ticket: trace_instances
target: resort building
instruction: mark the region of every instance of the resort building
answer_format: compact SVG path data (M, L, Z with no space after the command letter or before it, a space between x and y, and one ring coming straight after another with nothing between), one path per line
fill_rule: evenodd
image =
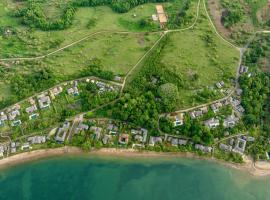
M220 149L226 151L231 152L232 150L232 146L221 143L220 142L219 147Z
M26 140L32 144L41 144L46 142L46 137L44 136L32 136L34 137L30 137Z
M246 144L246 140L239 138L237 138L234 149L232 150L235 152L241 154L243 154L245 150Z
M162 5L156 5L156 8L158 19L160 23L160 27L163 28L164 28L168 20L167 21L167 16L164 10Z
M69 128L70 127L70 123L69 122L65 122L62 127L59 128L57 132L57 134L55 138L56 141L62 143L64 142Z
M128 144L129 139L129 135L127 134L121 134L119 137L119 144L125 145Z
M50 90L50 95L52 99L56 99L54 98L59 95L61 92L62 94L63 89L60 85L59 87L56 87Z
M42 94L37 97L40 109L44 109L50 107L51 101L50 97L45 95L46 94Z
M239 120L240 119L234 116L235 115L232 115L228 116L225 120L224 118L223 126L226 128L231 128L235 126L238 122Z
M76 86L72 88L69 88L67 91L67 92L69 95L73 95L74 97L79 95L79 91L77 87Z
M212 151L212 147L210 147L204 146L200 144L195 144L195 149L200 150L206 153L211 153Z
M94 139L99 140L101 136L102 128L100 127L93 126L90 128L90 132L91 130L94 134Z
M29 142L24 143L21 147L21 150L29 150L30 149L30 145Z
M161 137L157 137L151 136L149 140L149 146L155 146L155 144L160 143L161 144L163 140L162 139Z

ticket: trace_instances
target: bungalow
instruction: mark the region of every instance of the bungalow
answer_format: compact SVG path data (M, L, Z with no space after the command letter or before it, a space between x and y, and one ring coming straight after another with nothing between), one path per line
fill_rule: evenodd
M38 113L34 113L29 116L29 120L35 119L40 115Z
M204 114L208 112L208 107L206 106L203 107L202 108L201 106L200 111L202 111L203 115Z
M222 103L218 102L216 103L215 103L211 105L210 106L214 113L217 113L222 106L223 106Z
M4 157L4 150L5 152L4 148L5 150L4 146L1 145L0 148L0 157Z
M199 111L193 111L190 113L190 117L193 119L201 117L203 114L202 110L197 110Z
M254 142L255 140L255 138L250 136L242 136L242 138L248 142Z
M186 145L188 141L189 140L179 139L178 142L179 145Z
M20 111L17 109L12 110L9 114L8 112L8 116L9 120L13 120L18 116L20 116Z
M11 148L10 152L12 153L16 153L16 149L17 151L16 147L17 147L15 142L11 142L10 146Z
M44 136L32 136L34 137L30 137L26 140L29 142L33 144L39 144L47 142L46 141L46 137Z
M241 65L240 70L239 68L239 73L242 74L247 73L249 68L246 66Z
M240 154L243 154L245 150L246 144L246 140L239 138L238 137L234 148L232 151Z
M211 153L212 151L212 147L210 147L204 146L200 144L195 144L195 149L200 150L206 153Z
M139 142L143 142L143 136L141 135L135 135L134 139Z
M90 132L91 130L94 134L94 138L97 140L99 140L101 135L102 129L101 127L92 126L90 129Z
M38 96L37 96L40 109L44 109L50 107L51 101L50 97L45 95L46 94L42 94Z
M120 82L122 78L120 76L116 76L115 75L114 80Z
M240 113L244 113L245 111L245 109L240 105L236 107L236 111Z
M162 143L162 141L163 141L161 137L157 137L151 136L149 140L149 146L155 146L156 143Z
M207 120L204 122L205 126L206 126L211 129L218 127L219 125L220 124L218 119L212 118L208 120Z
M235 108L241 104L241 102L237 99L232 98L231 101L232 106Z
M32 113L37 110L37 108L36 104L35 104L31 105L31 106L26 108L26 112L29 114Z
M177 126L179 126L183 125L184 121L184 113L181 113L175 116L174 124L175 128Z
M21 147L21 150L29 150L31 148L29 142L24 143Z
M220 142L219 147L220 149L226 151L231 152L232 150L232 146L221 143Z
M223 87L225 84L222 80L221 82L216 83L216 87L219 89Z
M67 91L67 92L69 95L73 95L74 97L79 95L79 91L77 87L76 86L72 88L69 88Z
M109 134L114 135L116 135L118 131L118 127L115 125L110 123L110 125L109 123L107 129L109 132Z
M3 112L1 112L0 115L0 126L3 126L4 125L6 120L8 120L8 119L7 115Z
M62 143L64 142L69 128L70 127L70 123L69 122L65 122L62 127L59 128L57 132L57 134L55 138L56 141Z
M231 128L235 126L238 122L239 120L240 119L234 116L235 115L232 115L228 116L225 120L224 118L223 126L226 128Z
M119 144L125 145L128 144L129 139L129 135L127 134L121 134L119 137Z
M154 21L158 21L158 16L155 14L152 15L152 20Z
M76 134L82 131L86 131L90 128L89 127L88 125L81 122L80 123L76 129L75 130L75 134Z
M146 143L148 134L148 130L146 129L141 129L143 138L142 142L145 143Z
M113 136L109 135L105 134L102 140L103 144L105 145L109 143L111 141L112 137Z
M56 99L54 98L59 95L61 92L62 94L63 89L60 85L59 87L56 87L50 90L50 95L52 99Z
M178 138L172 138L171 141L171 145L174 146L178 146L179 143Z
M16 120L12 122L11 125L11 126L15 127L13 126L17 126L21 125L22 121L21 123L21 120Z
M164 28L168 20L167 19L167 15L165 13L162 5L156 5L156 7L158 18L160 23L160 27L163 28Z
M239 96L241 96L243 91L242 89L236 89L236 94Z

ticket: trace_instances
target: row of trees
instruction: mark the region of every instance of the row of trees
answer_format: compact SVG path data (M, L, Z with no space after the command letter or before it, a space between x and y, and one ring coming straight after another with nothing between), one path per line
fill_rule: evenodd
M244 9L240 1L236 0L222 0L221 3L222 7L226 9L225 10L222 14L222 19L221 17L222 22L226 28L229 28L236 24L242 20L243 20L245 14Z
M28 1L28 3L27 7L22 9L19 9L13 14L17 17L21 17L22 19L22 23L31 27L32 28L38 28L45 31L50 30L60 30L64 29L68 27L72 24L74 16L76 9L76 7L69 5L66 7L62 15L59 19L51 21L47 20L46 15L43 10L41 4L31 0L32 1Z

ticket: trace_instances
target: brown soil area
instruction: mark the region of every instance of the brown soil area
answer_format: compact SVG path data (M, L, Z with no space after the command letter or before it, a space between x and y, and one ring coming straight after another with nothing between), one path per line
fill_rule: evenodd
M267 22L270 18L270 0L261 10L257 12L257 17L259 21L259 22L263 23Z
M222 10L220 9L219 0L208 0L208 5L210 12L211 15L213 20L216 27L224 36L229 37L231 35L232 31L228 29L226 29L223 25L221 21L222 14Z

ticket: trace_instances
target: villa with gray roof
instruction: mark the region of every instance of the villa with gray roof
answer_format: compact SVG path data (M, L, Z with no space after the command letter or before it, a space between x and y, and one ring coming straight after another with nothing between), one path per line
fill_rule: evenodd
M212 151L212 147L205 146L200 144L195 144L195 149L200 150L206 153L211 153Z
M232 146L221 143L220 142L219 147L221 150L231 152L232 150Z
M225 120L224 118L223 126L226 128L231 128L235 126L238 122L239 120L240 119L234 116L235 115L232 115L228 116Z
M246 140L245 140L241 138L237 138L236 143L235 141L235 146L232 151L240 154L244 154L245 149L246 145Z
M46 142L46 136L34 136L30 137L26 140L32 144L41 144Z
M204 122L205 126L206 126L211 129L213 129L219 126L220 124L219 120L215 118L210 118L212 119L207 120Z
M150 136L149 142L149 146L155 146L155 144L160 143L161 144L163 140L161 139L163 138L159 137Z
M38 96L37 97L40 109L44 109L50 107L51 101L50 97L44 94L42 94Z
M65 122L62 126L62 127L59 128L57 132L57 134L55 138L56 141L62 143L65 141L68 130L69 130L70 124L69 122Z

